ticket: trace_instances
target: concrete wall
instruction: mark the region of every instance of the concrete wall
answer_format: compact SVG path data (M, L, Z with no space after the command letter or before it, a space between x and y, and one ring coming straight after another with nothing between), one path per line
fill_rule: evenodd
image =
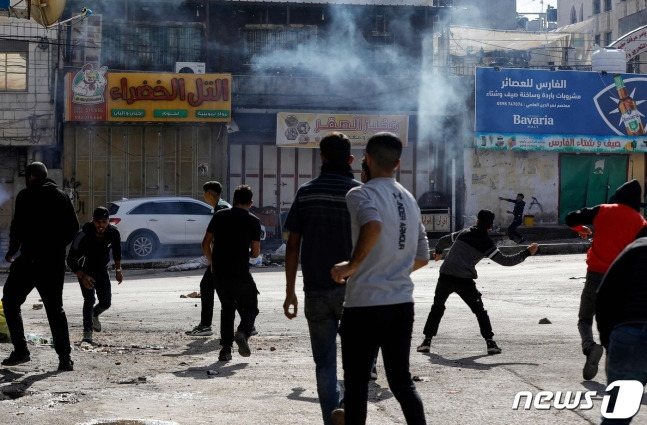
M560 185L559 152L511 151L497 151L474 149L466 149L464 153L465 191L465 225L471 225L475 220L478 210L484 208L491 209L496 215L495 225L499 227L507 226L511 220L511 215L506 212L513 204L498 200L499 196L514 199L517 193L525 194L526 207L523 214L532 214L536 224L557 224L559 215ZM640 182L644 193L646 170L645 154L639 153L628 156L627 180L636 179ZM534 196L542 207L531 205Z
M0 146L45 146L54 144L55 140L54 106L51 80L53 69L53 53L56 49L54 44L40 43L45 49L38 48L40 37L48 37L49 42L55 42L56 31L47 31L41 26L32 21L23 19L0 17L0 36L8 40L29 41L28 72L28 87L27 92L12 93L0 92L0 142Z
M511 220L511 215L505 212L511 210L512 204L498 199L499 196L514 199L519 192L525 195L526 206L525 213L535 215L535 224L557 224L558 216L559 182L558 154L554 152L527 152L466 149L464 153L465 181L465 225L474 224L478 210L484 208L491 209L496 215L495 226L506 227ZM536 205L529 209L533 195L543 207L543 213Z

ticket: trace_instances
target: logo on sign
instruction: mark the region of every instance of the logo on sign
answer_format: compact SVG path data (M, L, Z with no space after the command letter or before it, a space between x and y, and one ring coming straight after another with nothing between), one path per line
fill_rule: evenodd
M615 84L612 83L596 94L593 99L596 108L601 118L612 131L618 135L627 135L626 124L627 116L621 112L620 101L618 91ZM638 109L637 114L645 120L645 113L647 113L647 104L644 103L647 98L647 78L643 77L636 77L634 78L628 78L624 79L624 83L630 96L635 102Z

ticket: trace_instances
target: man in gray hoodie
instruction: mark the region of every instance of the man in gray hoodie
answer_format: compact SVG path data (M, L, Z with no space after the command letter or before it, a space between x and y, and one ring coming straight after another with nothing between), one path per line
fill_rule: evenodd
M421 345L417 348L417 352L430 352L431 338L436 335L445 309L445 302L452 293L457 293L469 307L476 316L482 337L486 340L487 354L499 354L501 350L493 339L493 333L490 319L483 305L481 294L476 287L474 279L478 277L475 265L482 259L486 257L503 266L514 266L524 261L527 257L535 254L539 248L535 242L519 254L507 255L502 254L488 235L488 231L492 229L495 216L490 210L483 209L478 212L476 225L442 237L435 248L434 260L441 260L444 249L452 247L441 266L433 303L424 328L425 337Z

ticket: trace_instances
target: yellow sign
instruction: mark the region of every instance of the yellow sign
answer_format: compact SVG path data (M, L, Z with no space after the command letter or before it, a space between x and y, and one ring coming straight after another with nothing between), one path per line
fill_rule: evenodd
M152 122L231 122L231 93L232 81L231 74L165 74L143 73L108 73L106 67L97 68L93 65L89 64L75 74L67 74L66 119L70 121L119 121Z
M344 133L350 138L352 146L364 146L372 135L381 132L390 132L395 134L403 141L403 146L407 146L408 128L408 115L378 115L344 114L304 113L290 112L278 112L277 117L277 124L276 145L282 147L298 147L317 148L322 137L331 132L336 131Z
M108 77L107 103L108 111L108 121L151 121L226 122L231 121L231 74L164 74L134 73L130 74L110 73Z

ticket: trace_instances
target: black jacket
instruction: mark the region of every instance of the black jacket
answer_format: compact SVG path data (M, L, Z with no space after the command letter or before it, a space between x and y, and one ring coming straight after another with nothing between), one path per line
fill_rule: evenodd
M108 264L110 260L110 251L112 251L112 256L114 261L120 261L121 257L120 234L116 226L109 224L106 229L104 236L101 240L96 236L94 225L91 221L83 226L81 230L74 239L67 257L67 263L71 270L75 273L80 269L93 276L100 273L106 273Z
M596 319L602 345L608 349L610 332L616 327L624 324L647 323L647 263L647 238L640 238L628 245L614 261L605 275L598 290L596 300Z
M54 181L48 178L42 185L33 185L20 191L16 198L14 217L11 223L8 255L13 256L19 251L22 257L35 260L47 261L65 257L66 246L72 241L79 228L79 223L73 206L70 199L63 191L59 190Z
M509 202L514 203L514 207L512 213L515 218L522 218L523 213L525 206L525 201L518 201L515 199L504 199L504 200Z

